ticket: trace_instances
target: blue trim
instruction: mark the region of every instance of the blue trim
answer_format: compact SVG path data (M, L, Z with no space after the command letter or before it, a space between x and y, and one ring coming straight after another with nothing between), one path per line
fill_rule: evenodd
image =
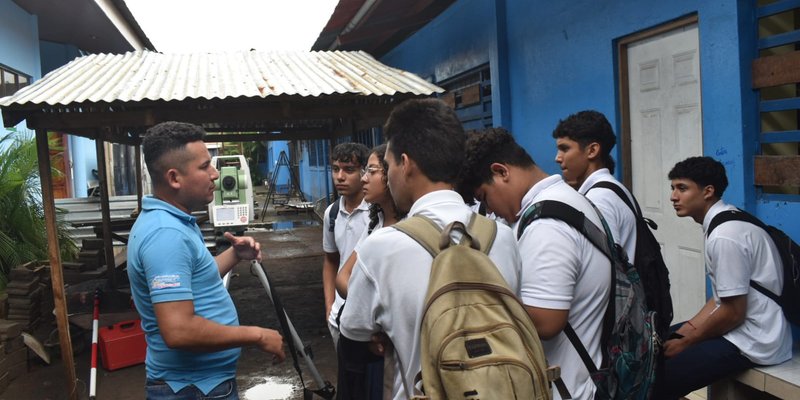
M800 30L797 30L779 34L758 40L758 48L763 49L775 47L788 44L792 44L796 42L800 42Z
M774 100L767 100L761 101L760 106L760 112L771 112L789 110L800 109L800 97L793 97L795 98L790 98Z
M791 10L800 7L800 0L784 0L760 7L757 7L756 16L758 18L766 17L772 15Z
M764 132L760 135L760 139L761 143L779 143L796 142L800 142L800 130L789 130L791 131L768 132Z
M759 200L763 202L783 202L796 203L800 203L800 195L784 194L760 193Z

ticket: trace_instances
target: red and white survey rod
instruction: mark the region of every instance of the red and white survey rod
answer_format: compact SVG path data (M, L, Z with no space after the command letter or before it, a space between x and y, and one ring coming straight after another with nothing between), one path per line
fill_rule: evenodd
M89 395L90 399L95 399L96 395L96 384L97 366L98 344L99 316L99 290L95 290L94 297L93 320L92 347Z

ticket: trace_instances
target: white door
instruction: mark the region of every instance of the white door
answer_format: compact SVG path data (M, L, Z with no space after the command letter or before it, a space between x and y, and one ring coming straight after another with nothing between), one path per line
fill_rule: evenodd
M675 163L688 157L702 155L702 138L698 34L697 25L693 24L633 43L628 46L628 68L630 112L632 176L634 194L639 201L644 215L659 224L655 235L662 246L662 252L670 271L671 291L675 311L674 323L692 318L705 302L705 278L702 227L689 218L678 218L671 206L668 173Z

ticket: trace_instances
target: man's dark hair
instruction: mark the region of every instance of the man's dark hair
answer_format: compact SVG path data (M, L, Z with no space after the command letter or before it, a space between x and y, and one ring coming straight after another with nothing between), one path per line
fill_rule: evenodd
M580 145L582 149L594 142L599 143L601 148L600 152L604 166L613 174L615 167L615 163L610 153L616 143L616 137L609 122L603 114L594 110L586 110L575 113L560 121L552 134L553 138L567 138L575 141Z
M187 123L171 121L157 124L147 130L142 141L142 149L146 165L153 182L162 183L163 175L171 166L181 167L186 160L181 158L176 158L170 157L170 162L168 164L165 155L174 151L185 149L187 143L204 140L206 133L202 127Z
M343 143L336 145L331 153L331 162L337 161L346 163L351 162L356 164L360 167L366 166L367 160L369 156L369 149L361 143L350 142L348 143Z
M456 183L464 158L465 133L461 123L453 110L441 100L429 98L408 100L395 107L384 126L384 132L389 148L398 163L403 152L413 160L425 176L433 182Z
M459 184L458 192L467 200L471 200L475 190L481 185L492 181L493 174L490 168L491 164L498 163L524 168L533 167L535 163L529 154L519 145L508 131L502 128L487 128L481 131L472 131L467 135L465 161L462 171L462 178Z
M702 156L704 157L691 157L677 163L668 174L668 179L688 179L695 182L702 188L709 185L714 186L714 192L716 197L721 198L728 185L725 169L722 163L710 157Z

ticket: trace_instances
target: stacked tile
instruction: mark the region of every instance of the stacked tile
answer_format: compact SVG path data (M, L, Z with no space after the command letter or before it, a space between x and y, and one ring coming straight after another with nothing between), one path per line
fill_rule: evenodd
M40 282L39 284L42 291L41 300L41 313L42 323L47 325L55 321L55 315L53 311L55 307L54 298L52 290L52 285L51 274L49 265L45 265L42 272L40 274Z
M8 314L7 319L15 322L19 322L25 329L32 332L38 327L41 319L41 302L43 290L40 285L42 274L45 268L37 262L32 262L12 268L9 275L10 281L5 288L8 295Z
M92 238L82 240L81 249L75 262L62 262L64 278L65 284L76 284L87 280L100 278L104 275L107 269L105 265L104 239Z
M4 392L11 381L23 374L27 369L27 348L21 335L23 328L21 324L0 318L0 393Z

